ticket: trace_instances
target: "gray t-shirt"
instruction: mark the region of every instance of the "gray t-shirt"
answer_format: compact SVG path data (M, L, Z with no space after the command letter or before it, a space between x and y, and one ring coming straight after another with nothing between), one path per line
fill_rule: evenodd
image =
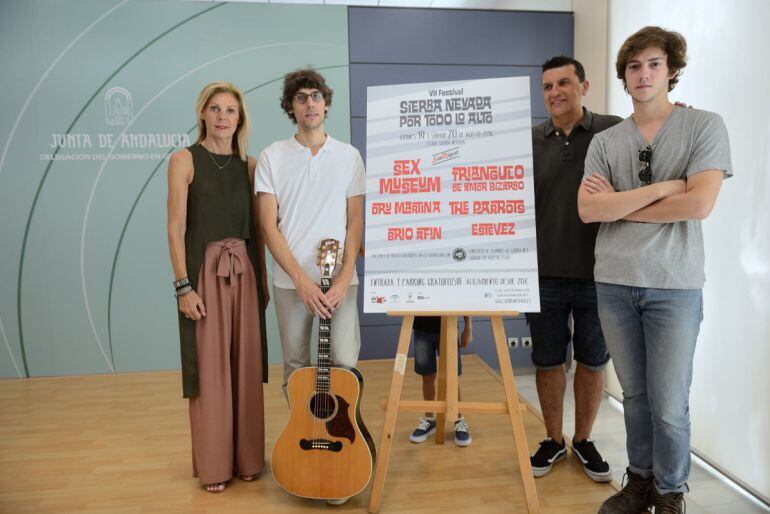
M700 219L673 223L645 223L620 220L601 224L595 250L595 281L637 287L673 289L700 289L705 282L703 236ZM722 118L717 114L700 110L675 107L653 141L651 165L653 182L685 178L705 170L716 169L723 170L726 178L732 176L728 134ZM585 159L585 177L598 172L609 179L616 191L626 191L643 186L637 175L640 168L639 151L648 145L630 116L622 122L594 136Z

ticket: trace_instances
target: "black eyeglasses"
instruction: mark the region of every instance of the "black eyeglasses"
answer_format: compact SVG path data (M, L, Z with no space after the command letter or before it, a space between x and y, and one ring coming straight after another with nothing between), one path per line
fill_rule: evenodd
M644 185L648 185L651 183L652 177L651 161L652 157L652 149L650 145L639 151L639 160L641 164L641 168L638 174L638 178Z
M309 94L301 92L295 94L294 97L300 104L305 104L310 97L314 102L320 102L324 97L323 93L319 91L315 91Z

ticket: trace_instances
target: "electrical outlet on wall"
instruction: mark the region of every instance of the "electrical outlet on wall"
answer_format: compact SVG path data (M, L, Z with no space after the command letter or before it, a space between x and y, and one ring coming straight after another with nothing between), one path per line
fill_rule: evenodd
M532 345L532 341L531 337L522 337L521 339L521 343L522 347L526 348L530 348Z
M509 347L516 348L520 347L519 346L519 338L517 337L508 337L508 343Z

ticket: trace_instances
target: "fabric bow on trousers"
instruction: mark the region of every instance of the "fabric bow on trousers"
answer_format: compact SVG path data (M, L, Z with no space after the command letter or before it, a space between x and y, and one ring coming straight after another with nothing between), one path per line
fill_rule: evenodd
M207 316L196 322L196 341L199 375L199 396L190 399L189 406L191 424L194 476L198 476L201 485L228 481L236 470L238 474L247 476L259 473L264 466L264 425L261 345L255 274L248 257L245 241L241 239L226 239L208 244L199 276L197 291L205 306Z

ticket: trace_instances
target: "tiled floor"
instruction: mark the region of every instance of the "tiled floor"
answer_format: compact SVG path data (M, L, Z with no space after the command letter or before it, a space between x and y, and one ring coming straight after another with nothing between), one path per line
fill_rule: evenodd
M764 508L748 499L722 480L693 461L689 484L691 491L685 496L688 514L756 514L770 512L770 508ZM614 479L620 484L627 464L625 448L625 431L623 415L618 402L605 398L602 402L592 435L597 447L612 467ZM530 404L539 408L534 374L517 374L516 378L518 391ZM572 389L572 380L574 376L571 372L568 376L567 393L565 399L564 428L566 435L571 436L574 430L574 397Z

